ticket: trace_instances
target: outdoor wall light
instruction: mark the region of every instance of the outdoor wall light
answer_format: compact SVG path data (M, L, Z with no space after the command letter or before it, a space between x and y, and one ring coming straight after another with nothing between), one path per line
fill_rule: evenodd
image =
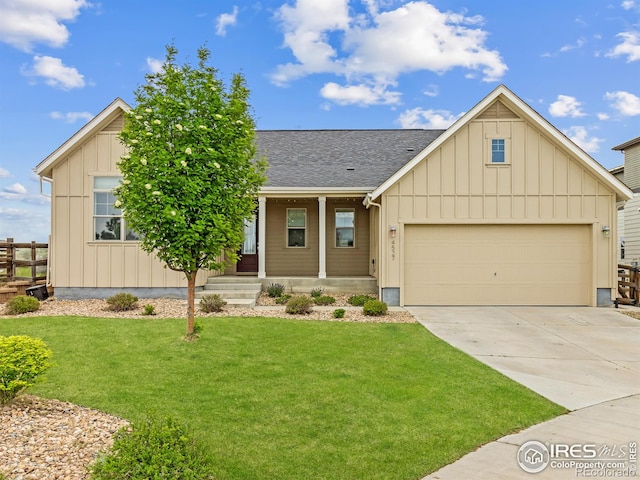
M389 228L389 230L391 238L395 238L396 236L397 229L395 225L391 225Z
M602 226L601 230L604 237L609 237L610 235L610 230L609 226L605 226L607 225L603 226Z

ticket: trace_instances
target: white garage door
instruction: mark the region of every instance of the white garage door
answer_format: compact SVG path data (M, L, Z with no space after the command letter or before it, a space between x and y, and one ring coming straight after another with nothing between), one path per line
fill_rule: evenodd
M591 225L408 225L404 229L405 238L403 299L405 305L588 305L590 300L592 270L591 263Z

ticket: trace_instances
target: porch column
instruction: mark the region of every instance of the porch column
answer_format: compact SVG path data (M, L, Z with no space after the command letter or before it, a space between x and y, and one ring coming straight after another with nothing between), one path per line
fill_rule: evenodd
M258 244L257 248L258 254L258 278L262 279L266 277L265 259L266 241L266 197L262 196L258 196Z
M318 197L319 207L319 269L318 278L326 278L326 197Z

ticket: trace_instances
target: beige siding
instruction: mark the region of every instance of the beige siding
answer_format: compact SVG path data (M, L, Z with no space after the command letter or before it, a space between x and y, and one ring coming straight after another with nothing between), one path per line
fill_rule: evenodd
M477 118L464 125L450 138L382 195L383 214L382 225L439 224L573 224L595 225L593 231L600 232L600 227L606 225L611 228L611 238L617 238L616 195L557 143L546 136L534 125L520 118L482 119ZM595 288L615 288L615 271L612 267L616 256L615 242L597 233L592 246L593 278L591 304L595 302ZM403 244L402 229L398 228L399 235L394 240L388 235L382 234L383 267L380 287L401 287L401 265L399 251ZM490 138L498 136L507 139L507 165L489 165Z
M161 262L141 251L136 242L98 242L93 240L93 176L118 175L117 163L125 150L117 138L117 131L122 125L121 117L113 122L104 130L98 133L74 150L53 168L52 205L52 237L54 241L51 254L52 260L52 280L54 287L105 287L113 288L136 287L186 287L186 281L183 274L166 269ZM197 284L204 284L209 273L200 271Z
M403 303L407 305L585 305L590 304L591 279L591 251L592 229L590 225L504 225L407 225L404 230L405 241Z
M353 199L334 199L328 198L326 208L326 272L328 276L365 276L369 274L369 213L364 206L361 198ZM335 238L335 212L336 208L354 208L356 219L354 248L337 248Z

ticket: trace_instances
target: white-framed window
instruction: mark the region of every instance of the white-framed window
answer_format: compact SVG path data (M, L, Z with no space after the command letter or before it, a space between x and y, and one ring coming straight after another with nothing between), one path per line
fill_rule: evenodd
M487 145L488 154L487 165L507 165L511 164L509 138L497 136L487 138L488 146Z
M306 208L287 208L287 247L306 247L306 235L307 213Z
M120 184L120 177L110 176L93 176L94 202L94 241L139 241L139 235L127 228L122 213L121 209L115 206L116 198L112 190Z
M355 208L336 208L335 213L335 246L338 248L350 248L354 247L355 237Z

